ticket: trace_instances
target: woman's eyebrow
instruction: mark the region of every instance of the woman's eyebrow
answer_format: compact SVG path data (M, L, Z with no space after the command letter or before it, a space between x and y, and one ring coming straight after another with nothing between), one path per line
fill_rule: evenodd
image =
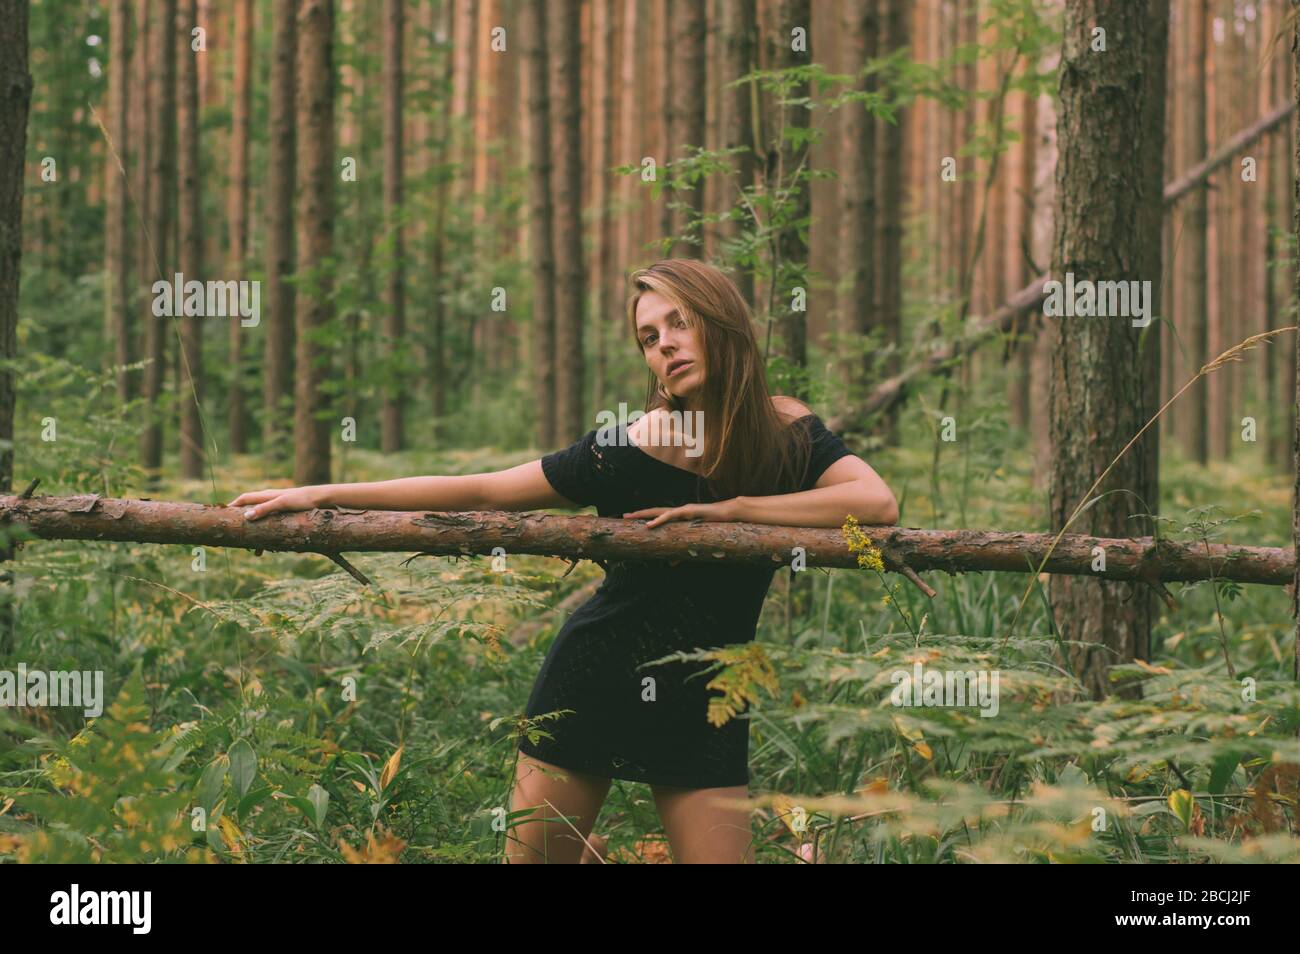
M654 325L647 323L637 325L637 334L639 335L648 330L653 330ZM678 310L674 308L663 315L664 319L670 319L678 314Z

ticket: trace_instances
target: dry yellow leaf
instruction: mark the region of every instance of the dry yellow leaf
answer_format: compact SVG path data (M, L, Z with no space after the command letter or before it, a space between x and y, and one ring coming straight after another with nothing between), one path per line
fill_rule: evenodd
M381 792L385 789L399 770L402 755L404 748L403 744L393 754L386 763L380 777L380 788Z

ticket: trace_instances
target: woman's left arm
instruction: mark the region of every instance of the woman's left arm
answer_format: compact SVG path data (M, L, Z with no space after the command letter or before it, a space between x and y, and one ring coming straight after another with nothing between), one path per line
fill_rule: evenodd
M855 456L844 456L828 467L811 490L771 496L742 496L714 503L692 504L670 508L649 508L625 514L626 518L651 518L646 526L651 527L671 521L700 519L725 522L747 522L790 526L839 527L851 513L863 526L895 525L899 517L898 505L893 493L869 464Z

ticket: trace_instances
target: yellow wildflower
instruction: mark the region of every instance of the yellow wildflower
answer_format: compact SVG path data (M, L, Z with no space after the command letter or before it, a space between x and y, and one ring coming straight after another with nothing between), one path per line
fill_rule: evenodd
M871 540L861 529L856 518L851 514L846 516L846 520L841 529L850 551L858 555L857 560L859 568L871 569L884 572L883 556L880 550L876 548Z

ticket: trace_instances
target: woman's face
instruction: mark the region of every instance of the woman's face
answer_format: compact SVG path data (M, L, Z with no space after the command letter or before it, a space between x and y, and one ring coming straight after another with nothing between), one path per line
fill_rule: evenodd
M658 292L648 290L642 293L638 301L636 313L636 332L648 366L669 393L678 398L692 394L703 385L705 371L703 349L698 327L687 316L679 314L675 305Z

